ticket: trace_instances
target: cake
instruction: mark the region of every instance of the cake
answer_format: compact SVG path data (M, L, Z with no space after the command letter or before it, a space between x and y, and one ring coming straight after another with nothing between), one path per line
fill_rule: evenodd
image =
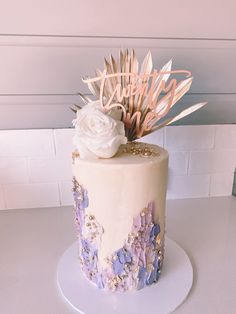
M79 257L83 271L88 279L95 283L100 288L115 291L122 291L140 289L157 281L160 275L164 253L165 206L168 164L168 155L167 151L157 146L140 143L129 143L121 146L116 156L109 159L85 160L75 156L73 161L75 212L75 220L77 228L79 244Z
M84 79L96 100L92 100L86 96L81 95L85 105L75 107L76 118L73 122L75 129L73 140L75 147L73 154L73 191L76 229L78 237L79 264L85 276L99 288L111 291L122 291L138 290L157 282L159 279L164 259L165 209L168 169L168 152L159 146L140 142L140 138L164 126L173 122L202 107L205 103L195 105L174 116L168 115L174 105L189 90L192 80L189 71L179 70L171 71L171 60L160 71L152 70L152 59L150 51L142 63L140 72L138 72L138 62L134 52L120 52L120 59L117 63L111 55L110 61L105 60L105 71L97 70L95 78ZM186 74L187 78L179 82L175 78L167 85L167 80L172 72L178 74Z

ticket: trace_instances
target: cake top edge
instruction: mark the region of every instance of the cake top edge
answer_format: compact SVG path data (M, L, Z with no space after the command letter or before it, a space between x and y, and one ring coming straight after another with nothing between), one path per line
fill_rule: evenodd
M118 151L116 155L112 158L85 159L81 159L79 154L76 150L72 155L73 163L77 162L82 163L96 164L105 165L122 165L122 166L126 165L133 166L143 164L156 163L168 158L169 154L165 149L157 145L140 142L130 142L120 146Z

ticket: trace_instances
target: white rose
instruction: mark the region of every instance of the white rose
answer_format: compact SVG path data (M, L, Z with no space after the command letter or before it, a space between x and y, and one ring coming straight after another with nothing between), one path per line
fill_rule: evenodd
M127 144L127 138L125 137L125 133L124 126L123 122L114 120L112 117L102 112L101 107L99 101L95 101L87 104L81 109L77 111L77 118L73 122L74 126L75 124L76 133L73 139L73 143L78 150L81 158L110 158L116 154L121 144Z

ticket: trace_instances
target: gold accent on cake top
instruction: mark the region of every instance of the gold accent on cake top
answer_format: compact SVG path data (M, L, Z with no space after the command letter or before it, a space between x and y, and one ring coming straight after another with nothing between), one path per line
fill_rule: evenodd
M74 151L73 153L72 151L72 163L74 164L75 159L80 157L80 155L78 151Z
M125 145L122 145L121 149L121 153L124 153L136 156L145 157L156 157L160 156L160 152L157 147L157 146L139 142L130 142Z
M114 162L115 158L119 158L126 155L137 157L146 158L160 157L161 155L161 151L164 150L155 145L146 143L138 142L130 142L128 143L120 146L120 147L116 155L112 158ZM80 158L80 154L76 151L75 150L72 154L72 163L75 164L75 160L81 159ZM98 158L97 161L99 160L104 162L108 159L101 158ZM92 161L96 162L92 158L91 163Z

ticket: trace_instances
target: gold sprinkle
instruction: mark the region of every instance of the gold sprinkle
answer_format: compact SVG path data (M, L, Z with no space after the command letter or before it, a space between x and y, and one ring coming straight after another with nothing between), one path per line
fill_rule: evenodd
M89 220L94 220L95 218L95 216L94 215L90 215L89 218Z
M128 263L124 263L126 264L124 265L126 269L129 269L130 265Z
M108 258L105 259L105 260L108 264L112 264L112 261Z
M143 155L144 156L151 156L151 152L149 151L145 151Z
M117 277L117 281L119 284L122 280L122 278L118 276Z
M147 265L147 270L149 271L153 271L154 269L154 268L152 264L148 264L150 265Z

